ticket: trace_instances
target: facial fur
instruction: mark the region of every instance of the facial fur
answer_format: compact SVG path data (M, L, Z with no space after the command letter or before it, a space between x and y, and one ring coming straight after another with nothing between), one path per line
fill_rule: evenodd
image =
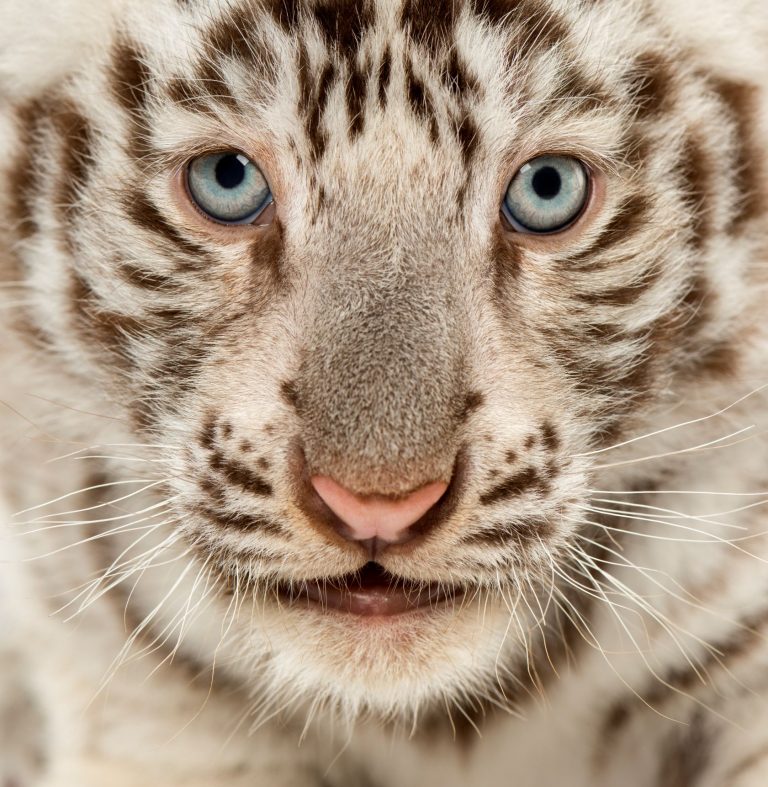
M145 541L180 557L160 585L171 597L205 599L180 648L204 664L220 646L225 673L256 691L321 697L353 714L369 709L392 717L530 684L526 655L561 641L578 618L547 603L553 595L567 608L573 544L588 528L584 513L605 448L645 430L670 390L689 391L737 371L757 273L751 265L765 213L766 173L756 152L763 116L753 84L703 66L672 37L657 10L642 2L317 2L224 0L215 4L167 1L122 8L108 40L67 79L14 102L8 116L8 280L23 282L29 306L18 313L16 328L46 367L115 404L120 425L111 434L157 462L156 499L167 503L168 522ZM449 503L439 521L419 538L382 550L375 560L395 577L462 589L454 604L379 625L281 604L272 591L320 578L331 582L363 567L372 555L328 526L306 502L307 475L328 475L357 494L399 496L434 481L451 482ZM579 157L592 174L590 203L574 226L557 235L536 237L511 231L498 210L507 185L522 164L544 153ZM241 150L263 170L274 196L275 219L263 226L220 227L190 205L182 175L192 157L221 150ZM137 584L134 601L142 618L153 608L148 582ZM611 484L629 487L636 467L612 469ZM224 618L230 627L225 645L205 633ZM161 631L181 608L172 603L153 623ZM113 555L132 543L118 534Z

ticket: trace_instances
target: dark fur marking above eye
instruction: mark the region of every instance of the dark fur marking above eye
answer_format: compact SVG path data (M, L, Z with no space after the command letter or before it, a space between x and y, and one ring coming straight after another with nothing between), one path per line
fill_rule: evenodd
M113 94L121 106L134 118L145 110L148 101L151 72L145 62L142 51L135 45L126 39L120 39L113 48L111 64L112 88Z
M468 169L471 163L479 144L479 131L472 117L466 112L455 126L455 132L460 148L464 166Z
M734 127L736 147L734 153L733 182L740 196L739 207L733 211L731 224L729 231L736 232L747 222L763 214L768 203L768 195L765 184L764 143L758 135L760 111L759 90L754 85L722 78L714 78L711 84L730 117Z
M186 110L207 115L213 117L217 117L211 106L211 93L206 90L200 80L193 81L182 77L175 77L169 80L165 88L165 92L169 99Z
M443 75L446 85L451 92L459 96L463 96L480 92L480 85L454 47L451 51Z
M239 109L239 103L226 82L214 56L210 56L202 59L196 70L195 77L199 85L204 86L209 99L231 110Z
M518 458L516 451L511 449L506 452L505 457L506 462L510 464L515 464Z
M353 65L350 70L346 85L345 94L349 119L349 133L352 140L363 131L365 120L364 109L368 82L363 72L357 67Z
M511 13L515 7L513 3L508 0L470 0L469 5L474 15L489 22L494 25L498 25L509 20Z
M423 82L415 74L412 61L409 60L406 65L405 73L406 87L411 108L415 115L428 124L430 140L434 145L439 141L439 127L434 105Z
M456 19L460 6L456 0L405 0L401 10L400 19L400 26L408 32L412 40L418 44L429 48L434 55L437 49L451 41L453 35Z
M301 20L302 7L299 0L268 0L267 6L273 18L285 33L292 33Z
M520 496L532 489L538 488L542 485L542 480L537 470L533 467L527 467L516 474L509 477L480 497L480 501L482 505L491 505L510 498Z
M525 440L523 444L525 449L529 451L534 448L538 441L537 435L531 434Z
M297 45L296 54L296 63L297 75L299 86L299 101L298 108L300 112L304 112L311 102L313 89L311 68L308 50L304 42L300 41Z
M305 131L311 147L312 156L316 160L322 158L327 142L327 136L321 125L322 120L331 88L336 77L336 69L334 63L330 61L325 64L318 80L314 98L307 107L301 107L300 111L305 115Z
M603 88L574 66L567 66L562 71L561 77L556 81L551 97L553 101L569 100L575 104L578 109L592 110L604 107L610 100L610 96L608 96Z
M387 45L384 50L379 67L378 76L378 95L379 101L382 107L386 107L387 97L387 92L391 76L391 72L392 64L390 47Z
M269 460L264 457L260 457L257 462L258 466L263 470L267 470L271 467Z
M543 4L540 0L516 0L513 19L519 31L515 46L524 48L533 51L550 49L567 40L571 31L571 27L566 19L562 18L550 4ZM500 3L504 0L495 0Z
M254 14L250 9L240 8L228 11L226 15L214 23L207 33L207 38L211 55L215 57L228 57L246 63L261 63L258 37L254 34L256 26L256 20Z
M358 2L351 4L344 0L323 0L314 7L313 13L319 29L327 41L336 47L340 54L350 62L356 57L362 39L367 30L372 26L375 20L375 7L373 3L367 2Z

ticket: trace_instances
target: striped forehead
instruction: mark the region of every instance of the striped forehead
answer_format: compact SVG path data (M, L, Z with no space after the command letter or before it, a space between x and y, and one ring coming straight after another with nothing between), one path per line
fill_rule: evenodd
M167 27L145 17L131 25L130 53L122 49L113 62L118 82L136 82L136 75L124 73L137 63L148 70L140 79L161 81L163 99L200 116L246 118L249 123L271 122L270 134L303 140L301 153L316 163L327 153L330 143L351 142L381 131L388 115L394 126L420 127L420 140L433 148L448 142L467 164L483 134L499 137L493 122L526 124L540 134L543 118L565 132L576 115L608 106L615 72L605 65L623 58L618 27L588 49L580 45L596 29L591 10L538 0L497 1L483 0L405 0L400 4L382 0L320 2L280 0L260 3L224 2L215 7L191 1L174 5ZM610 26L611 15L601 9L600 29ZM620 30L631 27L625 11ZM594 131L586 126L581 135L591 137Z

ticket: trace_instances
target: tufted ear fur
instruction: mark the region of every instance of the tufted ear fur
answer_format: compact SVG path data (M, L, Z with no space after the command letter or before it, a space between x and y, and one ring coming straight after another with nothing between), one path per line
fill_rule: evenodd
M87 51L107 39L109 30L114 23L117 9L127 4L127 0L54 0L32 4L15 0L0 0L0 101L37 93L71 73Z

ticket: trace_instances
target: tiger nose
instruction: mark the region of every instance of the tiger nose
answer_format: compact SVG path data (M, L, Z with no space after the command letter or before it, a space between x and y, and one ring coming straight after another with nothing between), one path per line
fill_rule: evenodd
M360 541L376 539L389 543L397 543L404 540L409 528L426 514L442 498L449 485L441 482L430 483L402 497L394 498L381 495L360 496L347 489L329 477L320 475L311 477L311 483L320 498L348 529L351 540Z

